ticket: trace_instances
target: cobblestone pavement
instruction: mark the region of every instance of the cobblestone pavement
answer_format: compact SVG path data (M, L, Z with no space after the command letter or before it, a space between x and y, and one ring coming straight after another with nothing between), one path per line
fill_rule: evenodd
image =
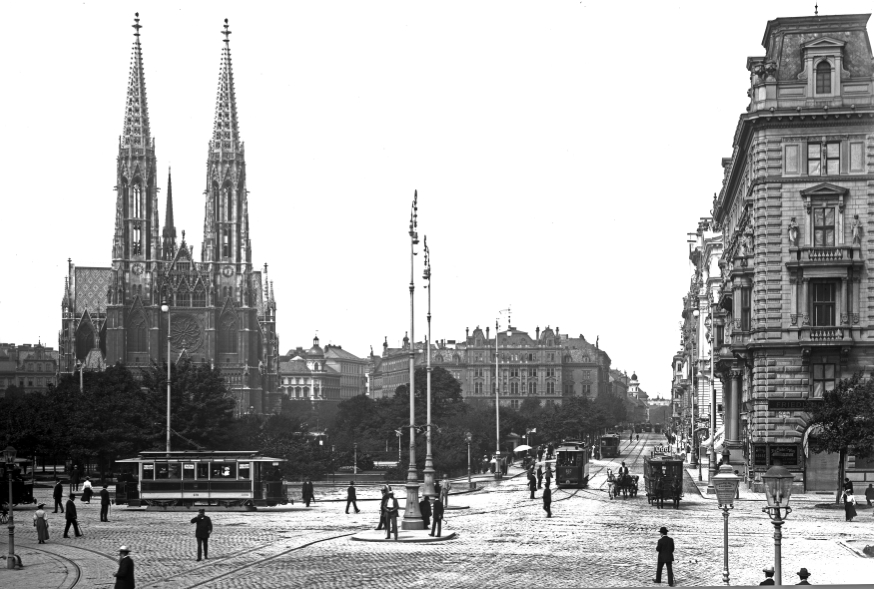
M500 484L477 476L484 488L474 493L453 495L449 503L471 508L447 512L444 528L458 533L457 539L428 545L354 542L348 536L376 526L377 502L360 501L361 514L344 514L345 502L322 500L309 509L263 513L211 513L215 530L210 541L210 560L197 563L191 513L114 510L108 523L98 522L98 504L80 506L85 538L61 539L61 515L50 514L53 536L48 544L38 546L27 513L16 528L16 543L26 565L25 571L0 571L0 587L70 587L71 574L52 573L72 562L82 569L80 587L112 586L117 547L123 543L132 546L139 588L208 588L353 587L426 587L437 583L447 587L505 587L509 582L516 586L552 587L653 585L658 528L665 524L676 542L675 569L677 585L722 585L723 551L723 517L712 496L701 496L690 477L679 510L648 506L643 488L637 498L609 499L604 489L607 468L618 467L618 461L594 461L591 467L593 478L588 489L562 489L553 491L553 518L546 519L540 496L530 501L524 477L517 467ZM841 543L874 544L874 518L870 509L860 509L855 522L845 522L842 510L816 509L815 504L829 501L828 496L792 496L793 511L783 529L783 581L794 585L798 568L807 567L815 584L864 583L874 578L874 559L862 558ZM746 492L729 517L730 584L759 584L762 568L773 563L773 527L762 510L764 496ZM622 456L634 474L642 474L643 456L663 438L653 433L636 442L622 441ZM363 487L358 494L363 498L377 497L377 487ZM335 498L336 490L324 492L323 499ZM5 584L15 574L16 585Z

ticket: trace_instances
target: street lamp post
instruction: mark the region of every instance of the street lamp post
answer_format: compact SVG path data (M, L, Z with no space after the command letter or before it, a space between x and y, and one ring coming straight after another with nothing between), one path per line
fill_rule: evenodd
M83 373L84 365L81 361L77 360L76 365L79 370L80 382L79 391L81 395L84 391L84 386Z
M397 429L399 430L395 430L398 440L398 467L400 467L402 460L402 429Z
M357 443L353 443L354 450L353 471L353 475L357 475Z
M417 190L412 204L409 231L411 250L411 275L409 287L410 301L409 399L410 403L410 426L409 465L406 486L406 506L402 526L403 530L424 530L424 522L421 517L418 497L419 487L415 456L416 431L415 418L415 348L414 325L414 258L416 254L415 247L418 243L417 224Z
M729 511L733 509L733 505L740 479L733 473L730 465L726 462L722 466L718 475L714 476L712 480L718 500L719 508L723 510L724 526L724 559L723 582L729 584L728 545L728 523Z
M475 485L472 481L471 474L471 451L472 435L470 432L466 432L465 437L468 449L468 482L469 490L475 490Z
M162 304L161 308L162 312L167 314L168 323L167 336L167 392L166 415L166 452L168 456L171 451L171 432L170 428L171 422L171 336L171 320L170 307L166 299Z
M767 505L762 510L768 514L774 526L775 562L774 566L775 570L774 580L776 585L782 585L781 566L781 545L782 535L781 528L788 515L792 510L788 505L791 494L794 477L790 471L782 466L774 465L762 477L764 482Z
M423 477L424 486L423 491L424 496L438 497L434 486L435 472L433 465L431 438L432 433L431 414L431 376L432 372L431 361L431 275L430 254L427 242L427 235L424 239L424 250L425 256L424 263L425 267L423 278L427 283L425 287L428 293L428 310L427 314L428 334L426 341L427 364L426 369L426 392L427 412L426 435L426 453Z
M6 475L8 482L8 497L7 502L9 507L8 530L9 531L7 565L7 569L14 569L18 557L15 555L14 546L14 532L15 528L14 523L13 490L12 474L15 462L16 451L12 446L7 446L3 451L5 460L6 470Z
M499 320L496 318L495 342L496 348L495 363L496 367L495 372L495 398L496 420L496 443L495 466L495 479L502 479L502 471L500 459L500 419L499 410L500 406L499 397L499 343ZM511 335L508 322L508 336Z

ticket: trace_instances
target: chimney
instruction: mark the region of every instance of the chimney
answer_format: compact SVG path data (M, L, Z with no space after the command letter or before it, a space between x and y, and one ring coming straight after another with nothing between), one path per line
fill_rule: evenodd
M386 357L387 355L388 344L387 341L387 336L385 336L385 340L383 344L383 357Z
M556 328L555 332L557 337L559 334L559 327L556 327Z
M469 338L469 327L466 327L466 339Z
M491 327L487 326L486 331L486 339L488 339L489 338L490 328Z
M540 333L540 329L538 325L536 328L536 339L539 340Z

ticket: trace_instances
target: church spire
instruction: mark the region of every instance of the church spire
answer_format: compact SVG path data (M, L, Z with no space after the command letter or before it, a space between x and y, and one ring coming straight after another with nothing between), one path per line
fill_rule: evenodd
M172 174L170 169L168 169L167 199L166 206L165 221L163 231L163 249L164 259L168 261L174 259L176 248L176 231L174 222L172 192Z
M213 136L211 144L211 150L226 153L236 153L241 146L239 139L239 135L235 94L229 39L230 33L228 19L224 19L224 29L222 33L224 36L216 103Z
M135 13L135 22L132 26L135 30L131 58L125 115L121 145L125 148L144 148L149 146L150 140L150 131L143 62L139 30L143 27L139 23L139 13Z

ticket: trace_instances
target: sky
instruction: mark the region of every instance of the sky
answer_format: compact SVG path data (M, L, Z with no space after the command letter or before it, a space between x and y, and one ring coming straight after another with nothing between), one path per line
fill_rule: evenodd
M722 182L721 158L731 155L735 127L748 102L746 57L765 55L760 41L770 18L813 15L814 2L343 2L329 2L50 2L5 4L0 66L4 190L0 206L3 270L0 282L0 342L57 344L66 260L81 266L110 266L115 210L116 159L123 120L135 12L139 11L150 121L158 159L160 220L163 224L167 170L172 165L175 224L199 254L202 239L207 147L212 131L224 18L229 18L240 132L245 143L253 258L256 269L268 262L277 300L277 327L282 351L310 345L314 335L362 357L385 340L397 347L410 327L410 206L417 189L419 236L429 238L433 281L431 305L433 339L462 340L467 328L493 326L501 309L512 308L512 326L530 332L548 326L601 343L616 368L637 372L644 391L669 396L672 355L680 348L679 316L691 273L686 236L709 211ZM425 336L427 307L420 243L415 261L415 340ZM871 2L822 2L819 14L867 13Z

